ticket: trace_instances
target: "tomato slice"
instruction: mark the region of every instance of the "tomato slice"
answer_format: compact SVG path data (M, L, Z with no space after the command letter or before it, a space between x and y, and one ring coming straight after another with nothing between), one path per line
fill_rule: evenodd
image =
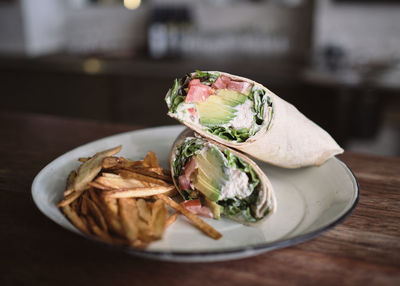
M193 79L189 84L189 88L185 101L187 103L192 103L203 102L213 93L213 89L209 86L202 84L201 84L199 79Z
M203 207L201 205L200 199L195 199L193 200L185 200L185 201L181 203L181 205L188 209L190 208L194 208L194 209Z
M201 83L199 79L194 79L190 81L188 86L189 88L193 86L200 85Z
M202 206L200 200L198 199L194 199L196 200L187 200L181 203L181 205L185 207L188 210L195 214L208 218L212 218L213 216L212 212L211 211L208 207L204 206Z
M194 116L196 115L196 111L195 108L189 108L187 109L190 114Z

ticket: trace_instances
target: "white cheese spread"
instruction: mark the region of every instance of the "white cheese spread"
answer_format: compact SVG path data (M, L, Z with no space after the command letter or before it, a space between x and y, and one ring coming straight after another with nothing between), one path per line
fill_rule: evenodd
M253 126L254 122L254 114L252 110L253 104L252 100L247 99L243 104L236 106L236 116L230 123L233 129L237 129L246 128L250 129Z
M193 103L180 103L182 104L178 105L176 112L176 114L179 120L184 121L188 121L195 124L199 124L199 117L197 114L196 109L196 105ZM191 108L195 111L194 114L190 113L189 110Z
M248 197L251 193L251 191L248 186L248 177L245 172L235 169L230 169L230 178L224 186L223 187L222 186L220 199L233 198L235 197L241 199Z

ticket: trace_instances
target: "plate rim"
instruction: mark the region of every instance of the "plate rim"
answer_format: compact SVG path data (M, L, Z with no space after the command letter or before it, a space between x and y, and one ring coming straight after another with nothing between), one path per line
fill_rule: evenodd
M333 221L315 230L286 239L282 239L266 243L250 244L244 247L238 247L220 250L200 251L196 252L184 251L176 251L144 250L111 244L91 236L85 234L76 229L76 227L71 224L77 231L72 231L54 220L46 214L39 205L35 196L38 182L43 173L59 159L79 149L97 142L136 132L142 132L158 129L163 129L185 127L180 125L166 125L133 130L119 133L97 139L78 146L62 154L50 162L38 172L33 181L31 187L31 194L34 204L44 216L58 226L75 234L106 247L143 257L172 261L197 262L204 262L209 261L213 258L218 258L213 261L232 259L238 259L250 256L256 254L299 244L310 240L343 222L355 209L358 204L360 195L360 186L358 181L352 170L341 160L335 156L329 160L336 160L341 166L348 173L350 178L353 182L355 194L353 203L343 214ZM224 259L220 256L235 257ZM241 254L244 256L236 257Z

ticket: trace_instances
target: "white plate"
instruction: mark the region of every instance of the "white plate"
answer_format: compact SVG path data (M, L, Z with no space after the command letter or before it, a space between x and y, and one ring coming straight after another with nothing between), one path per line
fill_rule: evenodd
M166 230L164 238L160 241L153 243L144 251L119 247L115 247L133 254L161 260L193 262L215 261L242 258L259 254L274 249L288 246L308 240L327 230L343 220L354 208L357 204L359 193L357 181L346 165L334 157L319 167L310 167L298 169L283 169L258 162L271 181L275 191L277 203L277 211L260 225L255 227L248 227L224 218L220 220L205 219L209 223L223 234L222 238L216 241L204 235L190 224L184 217L180 217L173 225ZM61 156L46 166L36 177L33 182L32 191L33 200L41 211L52 220L66 229L87 237L76 229L55 206L61 200L67 176L70 171L77 168L79 164L77 158L92 155L98 151L113 147L122 144L123 148L119 155L135 160L143 158L147 151L152 150L159 156L160 164L164 167L168 167L168 154L174 140L184 127L180 126L167 126L123 133L95 141L79 147Z

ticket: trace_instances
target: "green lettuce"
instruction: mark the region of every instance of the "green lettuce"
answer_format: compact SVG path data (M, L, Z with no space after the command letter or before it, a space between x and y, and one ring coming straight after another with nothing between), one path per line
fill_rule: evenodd
M180 104L185 101L185 97L186 96L182 95L182 84L183 80L181 79L175 79L174 82L174 84L171 90L169 98L170 102L170 112L175 113L179 104Z
M173 163L174 173L177 178L180 174L183 168L189 159L191 157L197 154L203 149L204 145L200 140L195 139L191 139L185 142L177 148L175 161Z
M193 76L192 75L188 75L192 78L200 79L200 82L203 83L207 84L208 83L213 83L218 79L220 75L218 72L212 73L196 70Z
M234 129L230 127L224 127L215 126L207 129L207 131L222 138L226 140L239 142L245 142L251 135L251 133L248 128Z

